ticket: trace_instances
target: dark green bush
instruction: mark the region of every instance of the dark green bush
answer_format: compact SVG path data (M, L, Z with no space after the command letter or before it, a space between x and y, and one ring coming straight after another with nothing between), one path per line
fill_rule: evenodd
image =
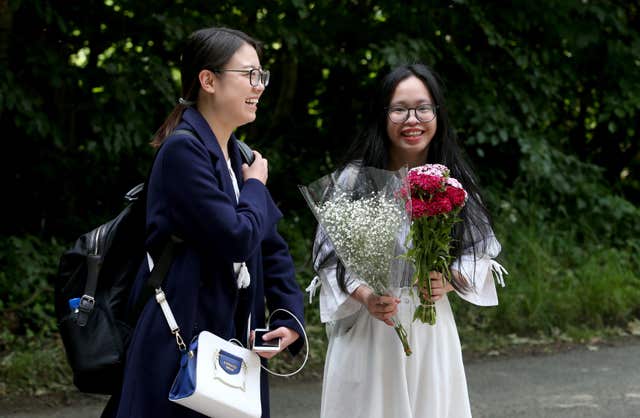
M54 239L47 240L31 236L20 237L10 236L2 236L0 240L0 328L2 332L0 336L0 352L15 347L14 343L36 338L49 337L57 331L54 312L52 278L57 270L59 258L64 248Z

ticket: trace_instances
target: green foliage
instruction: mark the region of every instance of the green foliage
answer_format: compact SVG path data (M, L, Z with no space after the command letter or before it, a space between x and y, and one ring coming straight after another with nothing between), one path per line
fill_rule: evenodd
M528 175L520 177L513 183L513 187L506 195L511 204L519 208L524 216L532 216L539 222L570 223L577 234L584 236L597 236L599 241L605 245L625 246L628 241L640 235L640 224L636 221L640 215L640 208L620 196L615 188L605 181L602 168L590 163L583 162L575 155L562 153L543 140L531 141L524 149L521 167ZM506 193L494 186L496 196Z
M550 336L559 331L564 332L582 328L599 329L614 327L624 328L629 322L640 315L640 276L637 272L640 264L637 254L640 243L637 239L620 248L610 247L607 241L602 242L597 235L586 234L567 219L553 223L540 222L533 213L516 214L512 207L503 207L497 230L503 247L501 258L510 274L506 278L507 287L499 289L500 304L493 308L481 308L459 301L454 302L458 323L488 332L501 334L534 335L540 334Z
M547 153L577 159L615 190L636 202L640 201L638 125L640 105L640 42L638 5L613 1L528 3L520 1L508 6L497 2L435 1L406 5L391 1L305 2L276 1L271 3L220 1L203 10L199 2L187 1L155 5L127 0L69 4L51 0L32 5L22 1L0 11L10 23L1 49L8 51L0 81L0 120L8 137L21 139L3 166L11 175L10 193L16 196L9 208L20 221L3 226L13 234L44 232L70 239L89 226L85 209L101 218L112 212L121 195L145 176L151 152L146 143L179 97L179 43L193 30L213 24L242 28L264 42L263 64L272 70L272 84L262 97L258 121L240 129L238 134L270 158L274 193L286 211L304 209L295 184L310 182L333 168L358 127L377 77L398 62L425 61L438 72L447 88L448 109L466 149L479 166L486 181L525 181L537 174L536 160L546 160L545 172L564 173L565 190L574 190L591 179L563 171L568 167ZM25 200L35 202L28 208L20 207Z
M62 251L61 245L57 243L55 239L43 240L32 236L20 237L0 237L0 328L2 332L0 336L0 353L13 345L19 340L23 342L31 340L35 337L50 336L57 331L54 312L52 283L51 278L57 271L58 261Z
M60 392L69 391L71 387L71 371L67 363L62 346L58 340L26 344L18 343L13 351L7 352L0 356L0 381L6 384L3 391L5 395L25 395L29 396L45 394L49 392Z

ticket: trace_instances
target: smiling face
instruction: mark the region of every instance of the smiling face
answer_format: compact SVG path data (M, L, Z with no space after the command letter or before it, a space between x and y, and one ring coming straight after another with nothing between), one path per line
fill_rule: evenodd
M247 70L246 72L230 71L224 71L215 74L215 91L213 95L213 111L217 124L223 125L231 130L255 120L259 99L265 88L261 82L256 86L250 85L249 70L254 69L261 69L260 62L256 51L251 45L244 43L224 66L223 70Z
M436 132L437 126L437 117L428 122L421 122L416 118L415 110L410 110L408 119L402 123L394 123L387 117L387 133L390 140L390 164L393 169L397 169L406 163L411 167L422 164L426 161L428 147ZM415 108L421 105L435 105L426 85L418 78L413 75L399 82L388 105L389 108L397 107L408 108Z

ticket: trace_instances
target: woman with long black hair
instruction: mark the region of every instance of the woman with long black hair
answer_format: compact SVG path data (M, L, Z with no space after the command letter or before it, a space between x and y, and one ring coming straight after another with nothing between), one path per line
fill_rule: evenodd
M468 192L469 197L453 232L455 262L451 265L452 279L443 286L442 273L430 272L433 298L437 313L436 325L413 322L413 312L420 302L410 280L405 280L393 294L377 295L366 284L366 280L351 276L338 259L332 246L322 229L318 229L313 250L314 266L319 275L314 282L321 284L320 301L321 320L327 323L329 342L325 365L321 417L332 418L418 417L458 418L471 416L460 343L447 294L452 291L474 304L488 306L498 304L493 272L501 279L502 267L492 259L500 253L500 246L493 233L489 214L483 202L476 178L460 147L450 123L442 89L435 74L424 64L398 66L384 77L373 101L366 128L353 144L337 176L341 182L356 182L360 167L373 167L392 171L433 163L445 164ZM392 316L400 321L406 331L413 354L407 358L392 328ZM400 243L406 237L398 237Z

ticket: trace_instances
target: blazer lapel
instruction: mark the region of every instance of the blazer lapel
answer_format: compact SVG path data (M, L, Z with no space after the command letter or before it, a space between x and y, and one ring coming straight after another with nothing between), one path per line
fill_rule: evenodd
M227 163L219 143L213 132L207 122L197 110L188 107L183 114L183 120L187 122L198 137L203 143L210 154L216 177L218 177L222 190L229 196L234 205L237 205L236 197L232 182L229 173ZM235 140L233 134L230 140L229 152L231 156L232 166L237 158L234 154L240 154L236 144L231 145L231 142ZM239 189L242 184L242 176L234 166L234 173L238 181ZM237 168L240 169L240 164Z

